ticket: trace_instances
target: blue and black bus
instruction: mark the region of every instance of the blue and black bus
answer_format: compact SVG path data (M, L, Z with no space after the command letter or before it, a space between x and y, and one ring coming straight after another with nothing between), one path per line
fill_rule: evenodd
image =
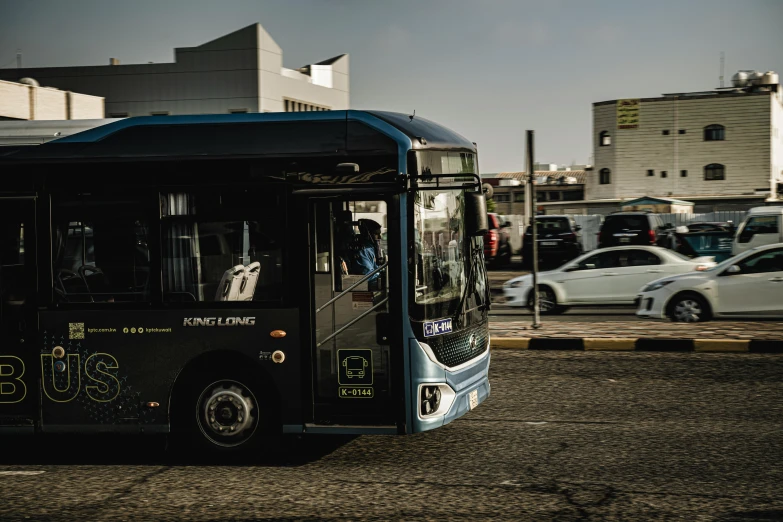
M371 111L333 111L329 112L208 115L127 118L40 145L0 149L0 432L120 432L169 433L206 450L246 450L271 433L408 434L437 428L469 412L489 396L489 293L481 238L486 229L486 203L480 190L476 145L448 129L417 116Z

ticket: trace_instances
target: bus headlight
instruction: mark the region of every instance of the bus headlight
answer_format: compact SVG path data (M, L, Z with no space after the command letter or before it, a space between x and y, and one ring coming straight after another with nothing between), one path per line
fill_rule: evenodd
M419 414L421 418L429 418L446 414L455 400L456 394L449 385L437 383L439 384L422 384L419 388Z

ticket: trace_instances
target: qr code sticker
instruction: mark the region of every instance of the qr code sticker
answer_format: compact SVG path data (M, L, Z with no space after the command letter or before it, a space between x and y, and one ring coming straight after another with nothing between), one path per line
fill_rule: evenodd
M81 339L85 339L84 328L84 323L69 323L69 339L74 340Z

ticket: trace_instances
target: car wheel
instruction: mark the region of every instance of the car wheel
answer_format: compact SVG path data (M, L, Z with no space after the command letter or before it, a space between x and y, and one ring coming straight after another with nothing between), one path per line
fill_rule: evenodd
M669 306L669 317L676 322L698 322L710 320L710 314L709 307L705 299L696 294L690 293L686 293L675 296L672 300Z
M552 289L546 286L539 286L539 312L543 315L553 315L562 313L565 309L559 306L557 303L556 295ZM528 299L528 307L532 312L534 309L534 295L531 289Z

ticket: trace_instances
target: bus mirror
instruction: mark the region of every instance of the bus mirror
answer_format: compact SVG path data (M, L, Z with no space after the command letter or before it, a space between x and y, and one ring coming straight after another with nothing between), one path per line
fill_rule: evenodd
M376 343L379 345L390 345L390 324L389 313L382 312L376 314Z
M471 236L483 236L488 230L487 208L485 195L481 192L465 192L465 219L466 235Z

